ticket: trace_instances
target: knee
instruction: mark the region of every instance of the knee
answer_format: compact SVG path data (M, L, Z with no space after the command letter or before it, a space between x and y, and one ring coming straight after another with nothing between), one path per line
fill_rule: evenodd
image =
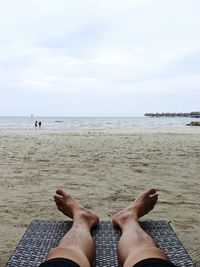
M47 256L46 260L48 260L56 258L63 258L71 260L78 264L81 267L90 267L90 263L88 259L85 254L81 251L78 250L72 246L70 247L64 247L66 248L58 247L54 248L50 250Z
M134 250L127 258L125 261L123 266L126 267L131 267L142 260L150 258L158 258L162 259L169 260L169 259L165 253L160 249L158 247L154 247L155 246L151 247L142 247L137 249L139 250Z

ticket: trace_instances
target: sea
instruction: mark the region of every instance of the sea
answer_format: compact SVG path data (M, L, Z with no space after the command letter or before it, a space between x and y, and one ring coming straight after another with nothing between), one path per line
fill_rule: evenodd
M28 117L0 117L0 131L5 130L13 131L20 130L35 130L40 128L36 127L35 129L35 121L41 121L41 126L40 130L70 130L68 131L85 130L87 131L92 130L124 130L147 129L178 128L189 127L185 125L193 121L200 121L200 118L197 119L185 117L147 117L143 116L139 117L39 117L35 117L32 116Z

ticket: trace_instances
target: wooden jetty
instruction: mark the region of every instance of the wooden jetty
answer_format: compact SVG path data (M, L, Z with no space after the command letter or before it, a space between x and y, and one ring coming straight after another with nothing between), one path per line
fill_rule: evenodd
M200 118L200 112L196 112L184 113L166 113L162 112L164 113L145 113L144 116L151 117L187 117L196 118Z

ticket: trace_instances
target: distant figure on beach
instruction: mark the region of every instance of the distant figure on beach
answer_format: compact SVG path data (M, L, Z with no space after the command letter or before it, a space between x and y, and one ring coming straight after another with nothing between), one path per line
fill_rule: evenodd
M38 125L38 121L35 121L35 129Z
M39 126L39 128L41 128L41 124L42 124L40 120L38 124Z
M112 218L112 222L114 226L120 229L122 234L118 243L118 247L117 252L119 261L123 267L171 267L175 266L169 259L165 252L158 248L151 237L141 227L139 223L139 219L153 209L158 199L158 195L155 188L150 188L139 195L135 200L131 202L129 206L114 214ZM55 202L59 211L60 211L65 215L73 219L73 223L71 228L62 238L56 247L50 250L44 262L39 267L91 267L95 254L95 244L90 231L99 224L99 217L84 207L70 195L66 191L59 189L54 197Z

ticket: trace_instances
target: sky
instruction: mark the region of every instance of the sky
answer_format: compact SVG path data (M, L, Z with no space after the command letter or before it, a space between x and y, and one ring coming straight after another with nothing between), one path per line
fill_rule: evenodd
M140 116L147 112L183 112L200 111L200 15L200 0L170 0L166 1L156 0L44 0L0 0L0 116L28 116L32 114L36 116Z

